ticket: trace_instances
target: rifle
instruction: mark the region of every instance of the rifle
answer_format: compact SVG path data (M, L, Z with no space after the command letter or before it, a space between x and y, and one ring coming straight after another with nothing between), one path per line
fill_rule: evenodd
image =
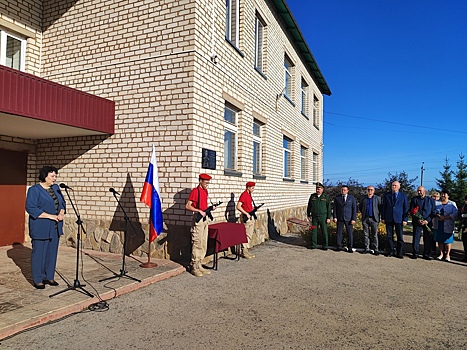
M209 217L211 221L212 219L213 221L213 217L211 213L211 212L215 206L216 207L223 203L220 201L216 203L214 203L205 210L206 216L203 217L200 213L197 213L196 222L197 223L199 223L203 218L203 221L206 221L206 217Z
M256 220L257 219L256 212L256 211L262 207L265 203L262 203L257 206L254 206L254 209L248 213L248 214ZM248 221L248 217L244 214L242 214L243 216L243 222L246 223Z

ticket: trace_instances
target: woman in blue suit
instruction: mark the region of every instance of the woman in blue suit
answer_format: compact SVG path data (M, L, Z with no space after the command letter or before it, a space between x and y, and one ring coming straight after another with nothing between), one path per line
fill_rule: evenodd
M57 177L58 171L55 167L49 166L44 166L39 173L39 177L40 183L30 187L27 193L26 204L26 210L29 215L29 233L31 238L32 244L31 264L34 287L38 289L44 289L46 284L57 286L58 284L54 279L60 235L63 235L63 223L65 212L65 201L58 185L55 184Z

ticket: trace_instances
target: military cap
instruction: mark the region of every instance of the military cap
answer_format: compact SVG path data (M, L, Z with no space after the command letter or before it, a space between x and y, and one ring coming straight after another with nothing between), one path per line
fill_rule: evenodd
M212 178L211 176L205 173L203 173L199 175L199 180L211 180Z
M322 183L318 182L316 182L316 187L319 188L323 188L324 190L324 185Z

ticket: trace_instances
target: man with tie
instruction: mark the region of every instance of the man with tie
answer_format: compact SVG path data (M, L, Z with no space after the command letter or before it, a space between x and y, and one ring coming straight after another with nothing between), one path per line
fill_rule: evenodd
M349 190L348 186L342 184L341 191L341 195L337 196L334 200L334 221L337 225L337 251L341 251L344 250L342 246L343 232L343 227L345 227L348 238L348 252L353 254L353 225L355 224L357 212L357 207L355 198L351 195L348 194Z
M365 249L361 254L366 254L371 252L370 247L371 240L374 242L372 242L373 254L375 255L379 255L378 245L378 226L381 216L382 205L382 201L381 197L375 194L375 190L374 186L367 186L367 196L363 198L360 202L359 209L362 215L362 221L363 229L365 240ZM370 240L370 234L371 232L371 238Z
M391 186L392 191L385 194L383 198L382 223L386 225L388 244L388 257L395 256L400 259L403 259L403 227L407 225L408 219L408 199L406 195L400 191L400 184L398 181L394 181ZM394 229L397 237L397 248L396 253L394 247Z

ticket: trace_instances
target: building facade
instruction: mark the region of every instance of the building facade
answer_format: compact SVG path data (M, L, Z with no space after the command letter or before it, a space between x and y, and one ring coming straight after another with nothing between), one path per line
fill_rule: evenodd
M330 95L330 90L285 2L281 0L210 0L82 1L22 0L0 5L0 26L3 47L7 36L12 50L0 51L5 58L0 63L39 78L75 93L84 92L89 99L100 98L92 109L74 117L88 122L112 118L113 124L105 128L49 118L53 111L46 111L40 125L29 115L11 112L0 104L0 115L30 133L0 126L0 158L22 153L27 168L18 170L24 177L23 195L23 224L25 189L36 182L37 172L42 165L50 164L59 168L59 180L73 188L74 199L86 228L85 246L94 249L120 252L122 245L123 215L108 188L113 188L122 194L120 199L132 223L130 236L137 254L142 255L147 249L147 233L149 210L139 200L153 143L158 163L165 231L155 242L154 256L175 259L187 259L190 249L189 227L191 216L184 208L190 190L197 185L197 174L206 172L213 176L209 190L211 200L224 202L214 213L215 221L236 220L235 205L248 180L258 183L254 195L255 203L265 203L256 226L256 244L267 238L271 225L280 232L286 230L286 217L302 215L314 182L322 180L323 138L323 95ZM73 245L76 229L74 213L68 209L64 241ZM113 116L101 105L113 104ZM40 132L42 127L51 132Z

